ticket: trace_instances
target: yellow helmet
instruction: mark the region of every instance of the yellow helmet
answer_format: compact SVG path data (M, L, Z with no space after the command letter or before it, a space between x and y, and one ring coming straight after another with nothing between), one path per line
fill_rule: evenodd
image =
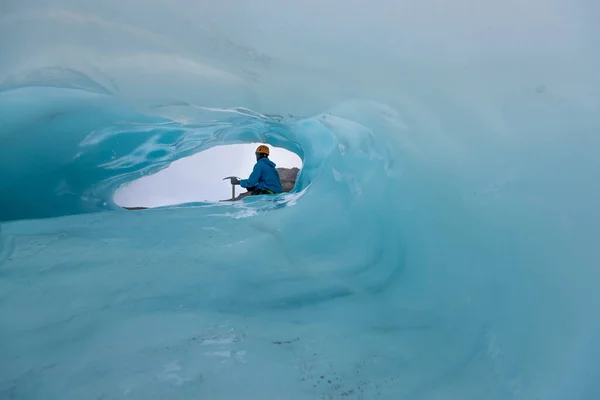
M267 155L267 157L270 153L269 149L268 147L264 145L259 145L255 152L256 153L263 153Z

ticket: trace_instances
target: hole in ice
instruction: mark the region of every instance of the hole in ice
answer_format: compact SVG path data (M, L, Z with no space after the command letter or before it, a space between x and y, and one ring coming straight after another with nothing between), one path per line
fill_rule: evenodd
M248 178L256 161L254 150L262 143L251 143L220 146L215 147L175 161L166 168L154 174L146 176L131 182L117 190L114 196L115 203L122 207L129 208L148 208L194 202L216 202L224 200L230 200L232 196L231 181L222 179L229 176L236 176L244 179ZM302 161L298 155L282 148L269 146L270 150L269 159L275 163L277 168L289 169L302 167ZM286 192L294 188L287 179L289 172L281 171L282 183ZM236 196L246 192L242 187L236 185L235 190Z

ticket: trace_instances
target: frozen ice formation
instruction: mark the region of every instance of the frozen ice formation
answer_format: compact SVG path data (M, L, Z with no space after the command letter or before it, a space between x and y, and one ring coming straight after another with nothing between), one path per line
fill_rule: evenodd
M600 398L600 289L600 217L600 155L599 5L587 0L481 1L228 1L146 1L8 0L0 8L0 399L384 399L591 400ZM231 203L195 203L134 212L119 209L111 198L119 186L160 169L178 159L220 144L263 142L295 152L304 160L294 191L276 197L258 196Z

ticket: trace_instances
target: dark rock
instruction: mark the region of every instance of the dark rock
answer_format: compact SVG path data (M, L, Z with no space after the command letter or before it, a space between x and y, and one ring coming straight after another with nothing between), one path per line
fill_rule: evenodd
M288 192L292 191L295 186L296 181L298 173L299 173L299 169L294 167L290 169L286 168L277 168L280 178L281 182L284 192Z

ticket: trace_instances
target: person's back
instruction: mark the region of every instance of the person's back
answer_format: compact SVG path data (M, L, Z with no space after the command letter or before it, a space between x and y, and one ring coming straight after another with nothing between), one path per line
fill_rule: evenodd
M240 180L240 186L255 194L275 194L282 193L283 189L280 181L280 177L275 167L276 165L268 158L269 154L269 147L262 145L257 148L256 152L257 161L249 178L245 180Z

